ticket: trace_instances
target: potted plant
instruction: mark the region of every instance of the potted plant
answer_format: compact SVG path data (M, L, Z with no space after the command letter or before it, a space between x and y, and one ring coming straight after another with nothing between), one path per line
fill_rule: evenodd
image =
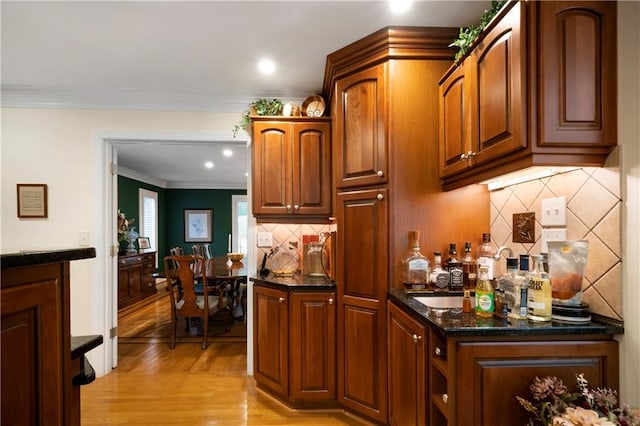
M278 99L271 99L261 98L249 104L249 109L242 114L240 122L234 126L233 135L234 139L240 129L246 130L249 128L251 115L268 116L275 116L280 115L283 107L282 101Z
M507 0L492 0L491 8L484 11L480 19L480 23L477 27L473 25L466 27L461 27L458 38L449 45L451 47L458 47L459 49L455 56L454 62L457 64L462 57L466 54L471 45L472 45L479 35L507 2Z

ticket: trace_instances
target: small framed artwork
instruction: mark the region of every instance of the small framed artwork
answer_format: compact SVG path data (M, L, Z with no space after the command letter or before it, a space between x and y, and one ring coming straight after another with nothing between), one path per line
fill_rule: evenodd
M151 248L150 241L149 237L140 237L137 239L139 251L140 250L146 250Z
M47 218L48 216L47 184L17 184L17 212L18 218Z
M184 209L185 242L212 242L213 238L212 227L212 219L213 213L212 209Z

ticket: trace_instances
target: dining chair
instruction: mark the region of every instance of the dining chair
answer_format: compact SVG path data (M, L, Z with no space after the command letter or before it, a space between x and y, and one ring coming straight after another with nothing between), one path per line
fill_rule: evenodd
M182 256L168 256L164 258L165 269L169 283L174 283L169 292L170 296L172 328L170 348L175 348L177 323L178 318L185 318L187 325L191 318L199 318L202 322L202 331L203 339L201 347L204 351L207 346L209 317L225 307L226 305L225 295L220 291L218 295L209 294L205 269L205 259L200 256L184 255ZM197 295L195 288L199 280L202 284ZM174 263L177 267L173 267Z

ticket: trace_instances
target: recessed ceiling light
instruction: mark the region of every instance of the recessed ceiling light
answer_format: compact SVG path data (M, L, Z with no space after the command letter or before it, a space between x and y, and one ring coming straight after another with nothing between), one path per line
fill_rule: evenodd
M396 14L400 14L405 12L410 8L412 1L410 0L390 0L390 8L392 12Z
M230 157L234 154L233 153L231 149L227 149L223 150L223 155L226 157Z
M268 59L263 59L259 61L258 66L259 71L264 74L272 74L275 70L275 64L272 60Z
M214 165L212 162L208 161L206 162L204 163L206 164L204 164L206 168L211 169L215 166Z

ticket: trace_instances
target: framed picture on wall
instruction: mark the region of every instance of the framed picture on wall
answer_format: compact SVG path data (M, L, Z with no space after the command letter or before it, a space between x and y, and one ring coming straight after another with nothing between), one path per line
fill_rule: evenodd
M18 218L47 218L48 216L47 184L17 184L17 214Z
M212 242L213 240L212 222L213 216L213 209L184 209L185 242Z

